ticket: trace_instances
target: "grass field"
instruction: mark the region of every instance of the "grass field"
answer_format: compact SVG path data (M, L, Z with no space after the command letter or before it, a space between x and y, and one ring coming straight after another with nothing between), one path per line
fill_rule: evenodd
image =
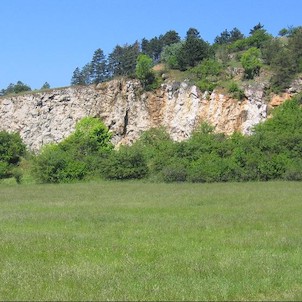
M0 300L302 300L302 183L288 182L204 184L156 184L137 182L91 182L87 183L56 185L24 185L0 184Z

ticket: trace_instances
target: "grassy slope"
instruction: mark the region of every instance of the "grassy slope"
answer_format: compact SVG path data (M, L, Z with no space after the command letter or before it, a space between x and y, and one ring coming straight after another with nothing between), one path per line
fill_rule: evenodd
M0 300L175 300L302 300L301 274L302 260L302 220L301 183L290 182L227 184L147 184L136 182L117 183L113 182L94 182L87 184L43 185L0 185Z

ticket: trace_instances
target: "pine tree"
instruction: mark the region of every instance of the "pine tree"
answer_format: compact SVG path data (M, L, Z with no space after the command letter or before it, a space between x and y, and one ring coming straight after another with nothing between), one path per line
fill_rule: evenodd
M73 75L71 79L71 85L83 85L82 79L81 72L79 68L80 67L78 67L74 70Z
M90 65L91 67L91 81L96 84L102 82L107 79L108 76L107 71L107 64L105 56L102 49L101 50L100 48L95 51Z
M50 84L47 82L45 82L41 88L41 90L51 89L50 88Z

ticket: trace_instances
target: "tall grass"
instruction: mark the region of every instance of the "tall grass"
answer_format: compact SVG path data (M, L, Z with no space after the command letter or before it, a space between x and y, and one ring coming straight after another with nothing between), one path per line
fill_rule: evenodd
M93 182L89 183L55 185L24 185L0 184L0 300L302 300L301 270L302 266L302 188L301 183L292 182L207 184L152 184L137 182Z

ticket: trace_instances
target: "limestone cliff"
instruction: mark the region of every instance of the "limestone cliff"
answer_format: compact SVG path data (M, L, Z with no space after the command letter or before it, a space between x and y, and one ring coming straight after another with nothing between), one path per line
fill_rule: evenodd
M189 137L194 129L204 120L215 126L216 131L230 134L237 131L247 134L251 133L252 126L267 118L267 105L263 99L263 87L246 87L245 92L246 98L242 102L214 92L210 94L200 92L196 86L191 86L186 82L179 83L175 82L168 82L162 85L158 90L151 92L144 92L138 80L127 80L119 79L93 86L83 87L72 87L3 98L0 98L0 130L18 131L30 150L37 151L44 145L53 142L59 142L73 131L77 121L85 116L100 117L113 133L113 144L129 144L136 140L142 132L153 127L164 126L174 140L180 141Z

